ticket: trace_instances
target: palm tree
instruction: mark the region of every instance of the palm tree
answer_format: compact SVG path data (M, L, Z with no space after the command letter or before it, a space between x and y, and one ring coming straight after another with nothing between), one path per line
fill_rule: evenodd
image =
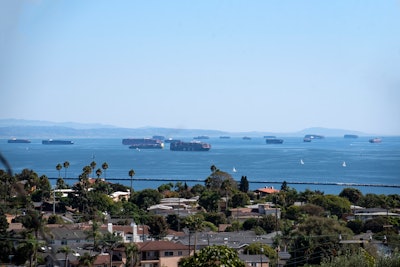
M135 243L131 243L125 246L126 259L126 263L125 266L129 266L131 267L136 266L138 255L139 251L137 246Z
M90 229L86 231L87 238L93 237L93 249L97 251L99 239L101 235L100 230L100 226L98 222L95 221L94 220Z
M64 253L65 255L65 265L63 266L67 267L68 265L68 255L72 252L74 251L68 246L63 246L61 247L57 250L57 253Z
M65 175L64 179L68 178L67 177L67 169L69 168L70 164L68 161L65 161L63 164L65 171Z
M96 171L96 175L98 179L101 175L102 173L102 171L99 167Z
M128 174L129 174L129 175L131 179L130 190L131 190L130 193L132 197L133 189L133 185L132 187L133 179L134 174L135 176L135 171L132 169L131 169Z
M97 165L95 161L92 161L90 164L91 170L92 168L92 172L94 175L95 171L94 170L96 166Z
M113 250L119 246L121 243L122 245L122 237L113 233L107 232L103 237L101 241L102 245L103 248L107 248L109 252L110 258L110 266L112 266L113 252Z
M196 214L194 215L190 215L185 218L185 223L189 230L189 235L191 230L193 232L194 230L195 236L195 240L194 247L195 253L197 249L197 232L202 230L204 227L204 217L201 215Z
M109 167L107 163L105 161L102 165L102 168L104 171L105 176L104 177L106 180L106 171L108 168Z
M57 170L59 174L59 179L61 177L60 172L61 168L62 170L62 166L59 162L56 166L56 170Z
M77 266L88 267L92 267L96 259L97 255L92 256L87 252L85 252L84 255L80 256L79 259L79 265Z

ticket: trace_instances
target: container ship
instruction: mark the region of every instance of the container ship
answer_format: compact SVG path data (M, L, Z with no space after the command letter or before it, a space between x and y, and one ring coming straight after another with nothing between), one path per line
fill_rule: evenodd
M11 138L13 139L9 139L8 142L9 143L31 143L31 141L27 139L23 139Z
M129 148L132 149L161 149L164 147L164 143L160 140L159 139L147 138L127 138L122 140L122 144L125 145L129 145Z
M48 139L46 140L42 140L42 144L49 145L69 145L74 144L74 142L69 140L58 140Z
M207 143L196 141L186 142L180 141L178 142L174 142L170 144L170 150L175 151L208 151L211 149L211 145Z
M345 133L344 138L349 139L354 139L358 138L358 135L350 134L346 134Z
M266 144L281 144L285 141L283 139L273 138L267 138L266 140Z

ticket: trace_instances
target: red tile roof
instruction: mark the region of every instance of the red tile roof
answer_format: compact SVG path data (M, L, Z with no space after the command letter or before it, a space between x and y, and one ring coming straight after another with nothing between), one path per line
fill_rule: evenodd
M263 187L265 188L260 188L256 190L255 191L268 194L278 193L281 190L276 189L272 187Z

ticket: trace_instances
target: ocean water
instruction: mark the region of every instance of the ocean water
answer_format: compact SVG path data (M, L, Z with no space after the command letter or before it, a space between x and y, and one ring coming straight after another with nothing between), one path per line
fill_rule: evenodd
M45 175L50 178L53 185L59 176L55 166L69 160L70 166L66 172L62 168L60 176L69 178L65 181L71 185L76 182L84 167L94 160L97 164L96 169L101 167L102 163L107 162L109 168L100 176L114 182L130 185L129 169L135 169L134 189L156 188L161 184L174 180L186 182L190 185L203 182L210 173L211 165L231 174L238 182L242 176L246 176L250 183L250 190L268 186L280 187L284 180L289 186L303 192L305 189L320 190L328 194L339 194L344 187L356 187L364 193L389 194L400 194L400 137L384 137L382 143L372 144L368 142L369 137L360 137L356 139L346 139L339 137L328 137L308 143L304 142L302 137L286 137L283 144L266 144L263 137L254 137L250 140L244 140L239 137L224 139L210 137L210 139L204 140L213 146L209 152L181 152L169 150L169 144L165 144L165 148L160 150L144 149L140 150L130 149L122 144L122 139L69 139L74 141L74 145L42 145L40 140L33 140L28 144L9 144L6 139L0 140L0 151L10 164L15 174L26 168L31 169L40 175ZM347 183L374 185L392 185L396 187L335 185L338 183ZM174 137L183 140L189 140L192 138ZM150 181L145 179L157 179L157 181ZM317 185L309 183L323 183Z

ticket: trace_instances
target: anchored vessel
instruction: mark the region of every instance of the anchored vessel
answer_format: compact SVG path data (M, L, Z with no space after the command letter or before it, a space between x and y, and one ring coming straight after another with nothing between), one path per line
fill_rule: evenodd
M273 138L267 138L266 140L266 144L281 144L285 141L283 139Z
M128 139L123 139L122 142L123 145L129 145L129 148L132 149L161 149L164 147L164 143L160 140L159 139L147 138L126 138Z
M9 143L31 143L31 141L27 139L23 139L11 138L13 139L9 139L8 142Z
M381 143L382 141L382 139L380 138L373 138L369 139L369 142L372 143Z
M193 137L193 139L199 140L200 139L209 139L209 136L204 135L200 135L200 136Z
M42 140L42 144L49 145L67 145L74 144L74 142L70 140L58 140L48 139L46 140Z
M170 144L170 150L175 151L208 151L211 149L211 145L207 143L196 141L186 142L180 141L178 142L174 142Z
M344 138L351 139L359 138L358 137L358 135L350 134L346 134L345 133Z

